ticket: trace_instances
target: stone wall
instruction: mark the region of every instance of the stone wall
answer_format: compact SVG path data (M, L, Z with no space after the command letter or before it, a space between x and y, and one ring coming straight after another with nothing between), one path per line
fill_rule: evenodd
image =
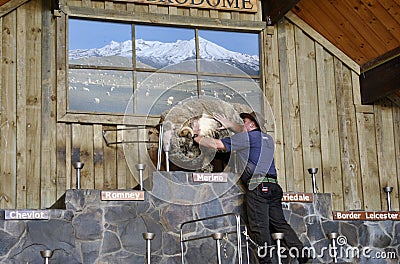
M167 203L146 193L144 201L101 201L101 190L68 190L59 204L65 205L65 209L49 209L49 220L4 220L4 210L0 210L0 263L44 263L39 251L47 249L53 250L53 255L50 259L49 263L145 263L146 243L141 233L148 232L155 233L155 237L151 242L151 263L181 263L180 232L182 223L196 219L227 213L236 213L244 221L246 216L242 209L242 188L235 186L219 198L205 203L192 206ZM338 249L367 249L370 255L375 257L377 252L383 253L390 251L396 252L396 256L389 259L365 258L361 253L359 257L349 257L338 255L338 262L359 263L397 263L400 247L400 223L393 221L332 221L331 202L331 194L316 194L312 203L283 203L285 216L307 247L313 248L318 255L309 263L332 263L332 258L327 252L321 254L322 248L329 248L330 241L327 237L327 233L336 232L347 240ZM185 263L201 264L206 263L217 263L216 250L216 241L210 236L217 231L224 234L221 244L222 263L237 263L235 217L229 214L228 216L185 224L183 230L185 239L197 238L184 244ZM247 263L246 254L246 247L243 247L243 263Z

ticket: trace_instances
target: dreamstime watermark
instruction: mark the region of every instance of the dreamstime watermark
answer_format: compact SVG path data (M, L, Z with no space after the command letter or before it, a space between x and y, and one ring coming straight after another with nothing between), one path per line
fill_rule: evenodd
M321 259L329 258L334 259L361 259L359 258L368 259L398 259L397 253L394 248L393 251L388 250L384 251L379 251L375 248L367 247L359 247L351 246L347 244L347 238L342 235L337 237L335 244L330 244L329 246L325 246L318 249L314 247L303 247L302 251L297 248L293 247L289 248L281 247L279 253L277 246L268 246L266 245L258 247L257 251L258 257L263 258L267 257L273 258L274 255L278 255L281 259L292 258L298 258Z

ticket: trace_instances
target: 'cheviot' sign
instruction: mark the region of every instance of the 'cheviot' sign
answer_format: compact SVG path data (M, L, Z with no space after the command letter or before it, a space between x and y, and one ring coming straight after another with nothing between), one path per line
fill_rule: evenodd
M49 219L49 214L48 210L5 210L5 220L45 220Z
M254 13L258 11L258 0L121 0L127 2L133 2L150 4L163 5L186 7L196 8L213 9L226 10L242 12L254 12Z

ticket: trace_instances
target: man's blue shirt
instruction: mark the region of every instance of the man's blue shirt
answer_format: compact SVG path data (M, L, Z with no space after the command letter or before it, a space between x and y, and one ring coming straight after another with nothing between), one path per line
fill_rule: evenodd
M253 175L258 176L266 176L267 174L271 177L276 177L276 170L273 157L274 151L274 143L271 136L258 130L238 133L232 136L221 139L222 142L228 152L236 152L240 159L242 168L246 170Z

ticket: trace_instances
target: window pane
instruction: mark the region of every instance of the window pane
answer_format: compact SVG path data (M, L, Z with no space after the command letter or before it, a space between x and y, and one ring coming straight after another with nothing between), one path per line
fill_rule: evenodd
M114 113L125 113L128 102L133 94L133 86L132 73L128 71L96 70L72 69L69 72L69 110L76 111L91 112ZM134 111L130 109L126 112L131 115Z
M136 62L136 66L142 68L146 68L161 69L168 66L169 70L194 72L196 70L194 61L190 64L185 64L185 67L179 67L178 64L184 61L191 61L196 58L195 39L195 32L193 29L189 29L166 27L156 26L138 25L135 26ZM172 69L172 65L178 65Z
M102 66L107 66L132 67L132 42L131 25L127 24L93 21L74 19L69 19L69 64Z
M138 87L135 95L137 102L137 113L144 114L158 115L171 108L184 99L196 97L198 93L197 90L197 85L196 76L177 74L153 73L137 73L137 81Z
M200 59L203 59L200 63L200 69L202 72L217 73L250 75L254 76L259 75L259 34L247 33L230 32L207 30L199 30ZM224 67L223 64L229 65L234 67Z
M239 78L217 77L202 77L201 82L201 87L202 95L214 97L222 100L232 104L238 103L246 105L250 107L256 111L261 112L261 105L262 95L258 79L255 80L247 78Z

